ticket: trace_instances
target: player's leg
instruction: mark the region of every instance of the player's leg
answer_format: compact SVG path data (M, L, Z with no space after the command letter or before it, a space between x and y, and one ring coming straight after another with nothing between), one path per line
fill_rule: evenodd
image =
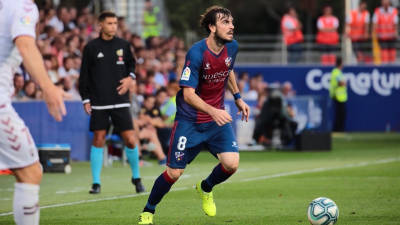
M90 191L88 192L91 194L96 194L100 193L101 189L101 178L100 180L103 161L103 156L104 146L105 142L106 130L95 130L92 145L90 151L90 161L92 176L92 187Z
M214 186L221 183L225 181L235 173L238 167L239 163L239 157L238 148L231 124L226 124L223 126L219 126L215 123L213 123L212 127L209 128L210 132L207 133L208 138L206 142L209 147L211 152L218 157L220 163L217 165L215 167L207 178L197 183L196 188L202 199L202 207L204 212L209 216L216 216L216 207L213 198L212 190Z
M135 135L134 130L126 130L121 132L121 135L124 141L125 145L124 150L128 160L128 162L131 168L132 174L131 182L135 185L136 192L138 193L145 192L145 189L141 181L140 173L139 158L139 150L138 146L135 142Z
M128 107L123 108L113 109L110 114L112 122L114 125L117 131L119 131L121 135L125 145L124 150L126 154L132 173L131 181L135 186L136 192L139 193L146 191L141 181L140 175L139 156L139 150L138 146L135 141L135 133L132 118Z
M92 187L89 193L92 194L96 194L100 193L101 189L101 181L100 179L103 162L103 154L106 134L106 130L109 125L109 110L92 110L92 114L90 120L90 130L93 131L94 135L92 142L92 145L90 151L90 160L92 176Z
M42 170L38 160L38 153L28 128L25 125L21 118L19 117L10 104L6 104L0 107L0 169L11 168L15 175L17 180L15 184L13 205L14 219L17 225L35 225L39 224L39 185L42 178Z
M17 225L39 225L39 187L42 177L42 170L41 166L39 162L35 162L35 163L26 167L16 169L12 169L16 177L17 181L15 184L14 196L13 205L14 219Z
M183 173L185 169L179 169L167 167L167 168L155 181L145 207L144 207L143 211L140 215L138 224L153 224L153 216L155 212L156 207L161 201L164 196L168 193L172 186L179 178Z
M183 121L175 122L171 135L169 151L167 158L167 168L155 181L147 202L145 207L139 218L139 224L153 224L153 215L157 206L162 199L169 191L172 186L179 178L183 173L187 163L191 162L199 152L200 149L196 147L202 142L202 139L196 131L195 126L191 123Z

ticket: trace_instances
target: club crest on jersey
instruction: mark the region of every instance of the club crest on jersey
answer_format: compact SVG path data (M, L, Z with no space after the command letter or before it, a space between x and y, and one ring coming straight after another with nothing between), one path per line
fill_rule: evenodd
M183 70L182 74L181 79L182 80L188 81L190 77L191 71L189 67L187 67Z
M210 68L210 63L206 63L204 69L205 70L209 70Z
M118 62L117 60L116 64L121 65L125 64L124 63L123 58L123 49L120 49L116 51L116 55L118 56Z
M117 56L122 57L123 55L123 49L120 49L116 51Z
M225 60L225 63L227 67L231 67L230 66L232 62L232 58L231 57L227 57Z

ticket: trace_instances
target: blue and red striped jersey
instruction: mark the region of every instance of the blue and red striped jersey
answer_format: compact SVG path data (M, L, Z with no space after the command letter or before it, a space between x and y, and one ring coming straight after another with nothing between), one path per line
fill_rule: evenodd
M184 69L183 69L179 83L181 87L189 87L194 88L197 95L207 103L212 106L219 109L224 109L224 96L226 85L228 81L228 77L233 67L238 50L238 43L234 39L232 42L226 43L221 52L217 55L208 48L205 38L192 46L187 53ZM181 119L198 123L203 123L212 121L211 116L194 108L184 101L183 94L183 88L177 94L176 102L177 106L176 120L181 120Z

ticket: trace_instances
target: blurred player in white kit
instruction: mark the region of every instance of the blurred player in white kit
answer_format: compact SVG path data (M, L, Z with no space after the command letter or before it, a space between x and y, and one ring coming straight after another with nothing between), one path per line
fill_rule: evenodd
M14 110L11 104L11 97L13 93L13 76L15 71L22 62L31 76L39 85L43 91L43 96L48 108L50 114L58 121L62 121L62 116L66 114L66 110L63 100L63 91L55 86L51 81L45 69L41 54L36 46L35 39L35 28L38 17L38 9L32 0L0 0L0 170L9 168L14 172L16 179L14 194L13 205L14 219L17 225L34 225L39 224L39 186L42 176L42 170L39 161L37 150L30 133L23 121Z

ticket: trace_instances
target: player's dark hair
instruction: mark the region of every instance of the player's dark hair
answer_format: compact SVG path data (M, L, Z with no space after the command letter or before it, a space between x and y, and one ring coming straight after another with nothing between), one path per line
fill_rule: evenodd
M108 11L103 11L99 16L98 18L99 22L103 22L106 18L112 17L117 18L116 14L114 12Z
M202 27L209 33L211 32L209 28L209 25L215 25L217 20L217 16L218 14L222 14L224 16L231 16L231 11L226 8L219 6L215 5L206 9L206 11L202 14L199 23L200 21L200 26Z

